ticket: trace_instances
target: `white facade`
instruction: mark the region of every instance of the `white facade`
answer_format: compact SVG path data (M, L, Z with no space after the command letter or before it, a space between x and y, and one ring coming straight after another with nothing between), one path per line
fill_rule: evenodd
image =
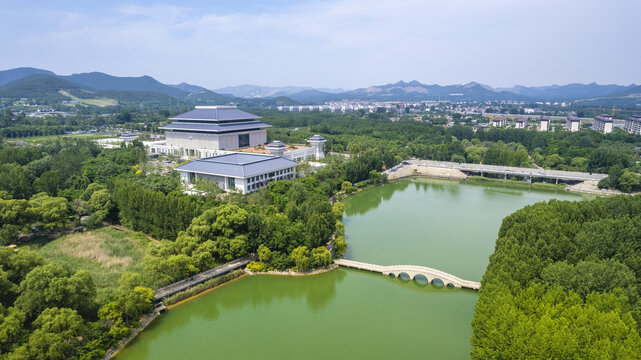
M244 194L253 193L267 186L271 181L286 180L293 180L296 176L296 171L295 167L290 167L267 172L254 176L248 178L199 173L180 172L181 179L186 185L194 184L199 179L207 179L215 181L222 190L226 192L233 191L237 191Z
M594 119L593 126L593 130L602 132L605 134L611 133L613 130L613 122L612 118L603 116L596 116Z
M245 194L257 191L262 188L268 186L269 182L281 180L293 180L296 176L296 167L299 163L271 155L240 153L230 153L225 155L195 160L189 163L179 166L175 170L179 172L182 182L187 185L193 185L200 179L214 180L223 191L236 191Z
M543 118L542 116L540 123L539 130L542 131L549 131L550 127L550 122L549 118Z
M494 118L492 121L492 126L497 127L505 127L507 124L507 119L504 117L497 117L499 118Z
M229 150L265 144L267 140L266 128L272 126L258 121L260 117L238 109L234 106L196 106L194 110L170 118L173 122L162 127L165 132L165 145L170 153L180 153L184 156L193 156L203 150L218 151Z
M581 121L579 118L572 116L568 116L566 122L566 127L568 131L575 132L580 130L581 125Z
M220 134L203 132L203 133L180 132L170 130L166 131L166 145L186 149L200 149L227 150L240 148L239 135L248 134L250 147L267 143L267 137L266 130L262 129L263 130L243 131L231 133Z
M641 117L635 116L633 116L627 119L626 118L624 129L628 132L632 134L641 134Z

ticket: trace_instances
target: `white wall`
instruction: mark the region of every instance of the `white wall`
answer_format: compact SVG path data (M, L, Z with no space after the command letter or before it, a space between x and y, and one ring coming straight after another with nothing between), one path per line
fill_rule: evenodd
M167 145L189 149L218 149L218 134L198 133L187 133L183 132L167 131L166 134L166 141Z

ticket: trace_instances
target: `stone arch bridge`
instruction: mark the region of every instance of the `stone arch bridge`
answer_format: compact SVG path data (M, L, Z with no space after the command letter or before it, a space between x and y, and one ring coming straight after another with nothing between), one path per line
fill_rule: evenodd
M400 274L407 274L412 279L419 275L424 275L429 282L433 282L434 279L439 279L443 282L444 286L452 286L456 288L465 288L477 290L479 289L481 284L477 282L465 280L453 275L434 269L428 267L412 265L399 265L383 266L343 259L339 259L334 262L340 266L376 272L386 275L392 275L396 277L400 276Z

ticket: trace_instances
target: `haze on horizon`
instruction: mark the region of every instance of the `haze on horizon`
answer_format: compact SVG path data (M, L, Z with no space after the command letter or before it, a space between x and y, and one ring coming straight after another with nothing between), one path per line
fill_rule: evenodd
M239 3L232 0L169 2L148 1L97 3L74 0L52 2L38 0L29 2L1 2L0 8L3 18L0 27L3 39L0 69L29 66L50 70L60 74L99 71L119 76L149 75L165 83L186 82L211 88L248 84L279 86L289 85L334 88L355 88L406 80L416 80L428 84L451 84L475 81L497 87L519 85L534 86L571 83L628 84L641 82L641 47L635 43L635 37L641 34L641 2L632 0L570 0L566 1L470 0L427 1L413 0L382 1L374 0L324 1L252 0Z

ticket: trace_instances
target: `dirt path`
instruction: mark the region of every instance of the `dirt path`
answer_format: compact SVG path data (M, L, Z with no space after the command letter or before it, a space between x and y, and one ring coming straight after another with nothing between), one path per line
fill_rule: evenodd
M405 165L388 174L388 179L393 180L410 176L423 176L436 178L440 178L462 180L466 179L467 175L459 170L448 168L435 167L421 166L412 164L410 165Z

